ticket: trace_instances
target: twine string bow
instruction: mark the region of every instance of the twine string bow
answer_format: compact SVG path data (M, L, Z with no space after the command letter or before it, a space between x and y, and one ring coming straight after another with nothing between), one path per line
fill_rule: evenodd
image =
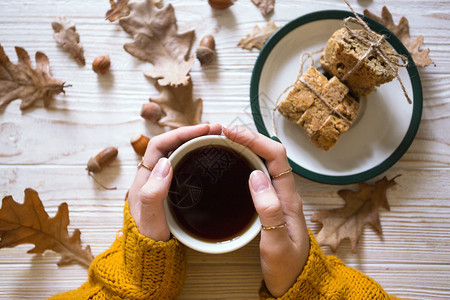
M293 87L299 82L305 86L319 99L330 109L331 109L333 113L337 114L341 119L350 124L353 123L349 120L343 115L332 105L317 91L307 82L301 78L303 74L304 67L307 60L310 59L311 63L310 62L310 67L314 66L314 56L324 50L322 49L311 52L305 52L301 54L300 59L300 67L298 72L297 77L294 83L286 88L278 97L274 108L272 112L272 127L274 135L277 137L277 134L275 120L275 113L279 106L279 102L282 95L284 95L287 91ZM329 118L328 117L322 125L326 123Z
M347 17L344 21L344 26L351 37L355 38L360 43L368 47L368 49L364 55L345 75L340 78L341 81L345 81L352 73L356 71L370 54L375 51L376 53L394 73L401 86L403 92L409 104L413 104L400 77L395 67L406 67L409 62L406 56L396 53L388 53L382 46L385 41L385 35L380 35L373 31L362 19L356 12L347 0L343 0L347 5L355 17ZM360 25L367 36L355 33L349 26L349 21ZM399 59L403 60L405 62L400 64Z

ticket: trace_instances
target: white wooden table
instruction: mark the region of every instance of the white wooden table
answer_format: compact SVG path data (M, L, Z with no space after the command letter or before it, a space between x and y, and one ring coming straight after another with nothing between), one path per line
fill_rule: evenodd
M147 66L124 51L123 44L132 40L116 23L112 24L103 19L109 5L108 1L40 0L0 1L0 42L12 61L16 61L14 46L24 47L34 59L35 51L42 51L49 56L53 76L73 85L58 96L47 110L42 103L24 113L19 110L20 100L0 109L0 196L12 195L16 201L23 202L23 189L30 187L37 190L48 212L53 216L60 202L68 202L71 222L70 229L80 228L83 242L90 245L95 256L109 247L122 223L123 198L133 179L139 159L129 144L130 137L138 132L153 136L161 131L145 122L139 115L141 105L158 93L141 72ZM372 228L366 226L357 253L352 255L349 242L340 245L337 255L348 264L373 277L390 293L407 298L441 299L450 297L450 81L450 1L412 0L362 0L351 2L359 13L365 8L379 14L383 5L387 5L397 22L404 14L409 20L412 36L423 35L436 65L420 70L424 96L424 107L422 120L416 139L403 158L384 174L389 178L399 174L398 185L387 192L392 211L381 211L382 236L377 235ZM254 127L249 108L249 85L252 69L259 51L242 50L235 45L256 25L263 25L266 20L249 0L240 0L228 10L212 11L205 1L172 0L180 30L195 28L197 39L193 49L204 34L213 34L216 39L218 58L215 64L202 69L197 60L191 72L195 94L204 100L203 120L227 125L238 120L242 125ZM257 239L236 252L222 255L207 255L188 250L188 272L179 299L256 299L261 278ZM48 252L41 256L26 254L31 245L24 245L11 249L0 249L0 299L43 299L55 293L76 288L87 279L87 270L78 264L57 268L58 255ZM304 201L306 218L311 229L316 233L321 226L308 220L317 210L338 207L343 204L336 192L344 187L315 183L296 175L296 183ZM75 22L85 50L87 65L81 68L53 41L51 23L58 16L66 16ZM307 0L299 1L277 0L274 15L270 17L280 26L303 14L324 9L347 9L342 0ZM103 190L88 177L85 168L88 159L106 146L118 146L119 159L96 177L109 186L118 186L116 191ZM110 54L113 69L107 76L97 76L89 65L95 57L102 54Z

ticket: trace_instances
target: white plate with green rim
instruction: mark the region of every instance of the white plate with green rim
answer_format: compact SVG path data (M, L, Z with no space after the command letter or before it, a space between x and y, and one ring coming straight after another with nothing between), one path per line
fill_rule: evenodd
M272 111L280 94L295 81L300 67L299 58L302 53L314 51L323 48L328 40L335 31L342 27L343 19L354 15L349 11L328 10L311 13L300 17L290 22L276 32L263 47L255 64L250 85L251 108L256 127L260 133L281 141L287 150L289 161L295 173L312 180L330 184L348 184L367 180L384 172L400 159L410 146L417 132L420 123L422 111L422 89L419 74L408 51L393 33L377 22L367 17L360 15L373 31L385 35L388 43L399 53L407 57L410 63L407 67L399 69L399 75L413 104L409 104L397 79L382 85L368 96L359 99L361 107L358 117L349 130L342 134L336 145L328 151L321 150L311 143L302 128L286 119L277 112L275 114L276 138L273 131ZM315 67L320 67L319 55L316 59Z

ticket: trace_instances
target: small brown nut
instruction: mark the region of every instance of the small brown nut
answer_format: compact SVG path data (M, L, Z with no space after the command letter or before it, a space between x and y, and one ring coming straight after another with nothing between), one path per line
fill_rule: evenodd
M104 74L108 72L110 68L111 64L109 56L105 55L103 55L95 58L92 64L92 68L94 72L102 74Z
M140 116L143 118L152 122L156 122L162 118L163 113L159 105L155 103L151 102L142 105Z
M235 1L236 0L208 0L209 5L213 8L216 9L225 9L233 5Z
M90 158L87 165L87 170L90 172L95 173L100 171L105 167L108 165L117 157L118 153L118 149L115 147L107 147L95 156Z
M150 140L149 138L141 134L136 134L138 135L134 135L130 140L130 142L134 150L138 155L143 156L144 156L148 143Z
M202 66L205 65L210 64L214 59L216 55L215 48L215 41L213 36L211 35L207 35L202 38L202 39L199 46L196 51L196 56L197 58L200 62Z
M215 40L213 36L211 35L207 35L203 37L200 42L200 46L202 46L211 49L211 50L215 50Z

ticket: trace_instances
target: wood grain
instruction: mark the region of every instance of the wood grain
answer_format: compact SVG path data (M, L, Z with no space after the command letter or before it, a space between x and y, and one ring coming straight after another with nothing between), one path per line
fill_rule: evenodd
M45 109L41 103L25 113L19 110L19 99L0 109L0 196L12 195L16 201L23 201L23 190L28 187L36 189L49 213L54 215L60 202L68 202L71 222L70 229L80 228L83 243L90 245L95 256L109 247L121 227L124 196L133 179L139 159L128 142L132 134L143 133L151 136L161 133L161 129L145 122L139 115L141 105L157 93L150 81L141 73L148 66L123 51L123 44L132 40L116 23L111 24L103 19L109 1L39 0L10 2L0 1L0 42L12 61L16 61L14 46L24 47L34 59L34 52L42 51L48 55L53 76L72 85L64 95L58 95L49 108ZM414 0L406 2L402 0L378 1L360 0L351 4L360 12L366 8L377 14L385 4L392 13L396 22L404 15L409 19L412 37L423 35L425 40L424 48L430 48L430 55L435 65L420 70L424 99L422 121L415 140L401 160L381 176L393 177L402 174L388 194L391 211L381 211L382 236L366 225L357 253L352 253L348 241L340 245L335 255L376 280L389 292L400 297L422 299L444 299L450 296L450 90L450 5L450 1ZM266 20L250 1L238 1L229 9L222 11L211 10L205 1L170 0L175 9L180 31L196 28L195 48L202 36L212 34L216 37L217 63L201 68L197 60L191 73L194 84L194 94L204 101L203 121L254 127L249 104L249 84L253 67L259 52L239 49L236 45L255 25L263 25ZM188 271L179 299L256 299L261 277L259 262L258 237L249 244L236 252L220 255L208 255L188 250ZM58 255L51 253L35 256L25 253L32 246L23 245L16 248L0 250L0 299L44 299L54 293L76 288L87 279L87 269L76 265L57 268ZM342 188L357 189L356 185L342 186L324 185L296 176L296 186L302 196L308 225L315 234L320 230L320 224L309 222L310 215L319 210L335 208L344 205L336 192ZM53 41L51 23L56 16L65 16L75 22L85 50L87 66L81 67ZM269 18L280 26L303 14L323 9L346 9L344 2L337 0L308 0L298 1L276 0L275 13ZM104 191L88 177L85 168L88 159L106 146L119 147L119 159L96 177L106 185L118 187L113 191ZM109 54L112 62L111 73L100 77L92 71L90 65L93 59L100 54Z

